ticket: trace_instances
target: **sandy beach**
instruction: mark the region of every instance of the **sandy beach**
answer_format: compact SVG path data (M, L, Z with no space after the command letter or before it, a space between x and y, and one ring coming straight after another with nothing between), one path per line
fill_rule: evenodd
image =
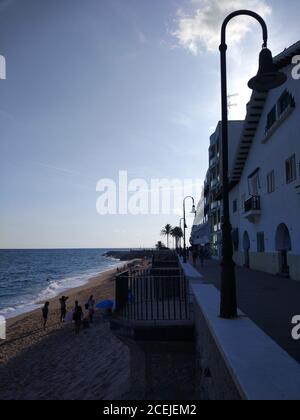
M8 320L7 331L7 340L0 343L0 400L59 400L78 399L82 400L121 399L129 392L129 353L126 347L111 333L107 316L100 311L96 312L95 323L91 327L81 331L80 335L75 336L73 324L64 325L59 322L60 307L59 302L60 295L50 301L50 308L48 326L45 332L41 326L41 309ZM92 279L84 286L65 292L64 296L69 296L68 309L73 307L76 299L83 307L90 295L94 295L96 301L114 298L116 269L104 273Z

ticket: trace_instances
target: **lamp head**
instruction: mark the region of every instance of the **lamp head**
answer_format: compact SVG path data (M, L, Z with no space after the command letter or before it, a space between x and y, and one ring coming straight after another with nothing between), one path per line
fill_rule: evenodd
M248 84L249 88L257 92L266 92L273 89L277 88L284 84L287 80L287 76L283 73L278 70L275 65L273 59L271 51L267 48L263 48L260 54L259 61L259 68L258 72L256 76L250 80Z
M194 214L196 214L196 210L195 205L193 205L191 213Z

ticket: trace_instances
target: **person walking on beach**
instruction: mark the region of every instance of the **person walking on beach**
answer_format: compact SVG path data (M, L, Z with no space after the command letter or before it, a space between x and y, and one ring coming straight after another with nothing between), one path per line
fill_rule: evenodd
M93 323L94 316L95 310L95 305L96 303L94 299L93 294L89 299L87 303L87 309L89 313L89 317L90 323Z
M43 324L43 329L46 330L46 325L48 320L49 308L50 303L48 302L46 302L42 310Z
M76 301L74 310L73 319L75 323L75 333L78 334L80 333L82 319L83 315L83 311L81 306L80 306L78 301Z
M60 321L62 324L65 320L67 313L67 300L70 298L63 296L62 296L59 301L60 302L61 310Z

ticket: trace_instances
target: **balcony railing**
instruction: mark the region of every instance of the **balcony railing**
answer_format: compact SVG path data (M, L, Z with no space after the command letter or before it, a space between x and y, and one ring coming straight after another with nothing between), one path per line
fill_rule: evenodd
M219 181L217 178L214 178L211 182L210 186L212 187L210 188L213 188L217 186Z
M251 198L247 200L244 204L244 207L245 213L248 213L252 211L260 211L261 209L261 203L260 196L252 196Z

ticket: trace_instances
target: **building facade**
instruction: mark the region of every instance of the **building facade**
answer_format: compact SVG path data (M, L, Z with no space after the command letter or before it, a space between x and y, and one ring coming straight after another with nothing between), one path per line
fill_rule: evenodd
M219 259L222 253L222 234L221 230L222 204L222 130L221 122L219 122L214 133L210 136L209 157L209 167L204 185L204 193L199 204L203 217L196 216L193 227L191 241L195 244L210 244L210 252L213 257ZM236 153L240 138L244 122L242 121L229 121L229 136L230 140L229 155L229 163L231 169L234 163L234 157Z
M229 176L231 189L230 196L230 207L235 262L239 265L248 267L252 269L300 280L300 77L295 70L295 55L300 59L300 41L280 53L274 60L277 67L287 75L287 82L282 86L267 93L253 92L251 99L247 106L247 114L244 121L229 121ZM209 156L209 169L205 180L203 201L204 211L204 220L199 224L199 219L195 219L194 234L199 237L209 235L212 255L216 258L221 258L222 248L222 234L221 230L222 214L222 149L221 122L210 139Z
M235 260L238 264L273 274L278 274L300 280L300 110L300 80L293 77L293 70L292 59L295 55L300 55L300 41L275 58L276 65L289 77L286 84L268 93L253 93L247 108L247 114L230 177L234 186L230 194L231 212L231 220L233 227L233 240L235 252Z
M205 211L206 202L205 192L203 188L201 198L198 204L197 209L196 215L194 221L192 229L190 241L192 245L200 247L206 247L210 248L210 227L208 221L208 217Z

